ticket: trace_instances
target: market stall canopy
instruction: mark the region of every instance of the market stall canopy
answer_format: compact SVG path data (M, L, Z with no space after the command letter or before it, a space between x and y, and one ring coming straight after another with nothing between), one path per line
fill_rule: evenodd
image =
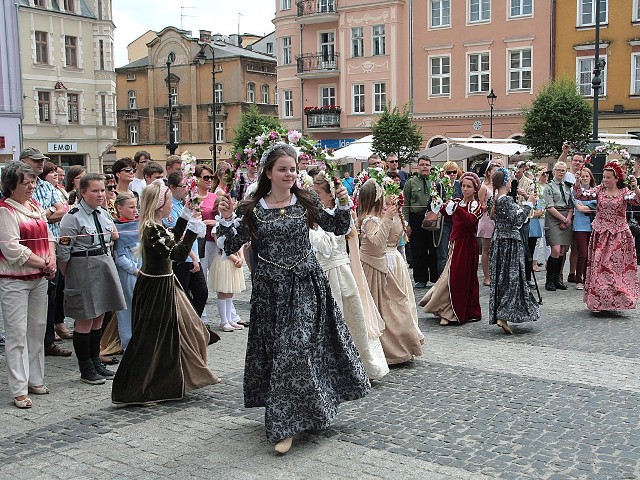
M598 139L601 143L613 143L621 146L627 148L630 154L635 155L640 155L640 139L634 135L628 134L607 134L605 135L600 135Z
M434 162L461 161L479 154L482 153L475 149L469 148L451 143L444 143L422 150L419 154L419 156L425 155Z
M342 163L355 160L366 161L373 152L372 149L373 135L369 135L355 141L349 145L340 149L335 150L332 154L331 158Z
M463 147L476 150L480 152L506 156L509 157L515 155L530 155L531 153L527 146L510 139L490 139L468 138L447 138L448 142Z

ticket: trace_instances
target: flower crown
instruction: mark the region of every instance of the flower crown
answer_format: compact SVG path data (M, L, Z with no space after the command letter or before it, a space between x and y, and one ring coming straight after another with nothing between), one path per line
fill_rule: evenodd
M506 186L508 181L510 177L510 173L508 169L503 166L499 166L498 171L502 172L504 176L503 183L502 187L503 186Z
M614 173L615 177L619 180L625 180L625 176L622 168L620 164L616 161L610 161L604 165L603 171L604 170L612 170Z
M273 144L266 149L263 153L259 161L259 165L263 166L266 162L271 153L275 151L276 150L284 148L290 145L284 142L279 142Z

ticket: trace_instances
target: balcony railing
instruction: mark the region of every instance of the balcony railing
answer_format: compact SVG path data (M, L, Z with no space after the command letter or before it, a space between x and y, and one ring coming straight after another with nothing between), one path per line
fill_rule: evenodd
M296 56L298 74L317 73L338 74L338 53L329 54L325 53L311 53L309 54L304 54Z
M340 127L340 113L319 113L307 112L307 128L329 128Z
M299 0L297 3L297 16L302 17L308 15L316 15L333 14L337 13L337 0Z

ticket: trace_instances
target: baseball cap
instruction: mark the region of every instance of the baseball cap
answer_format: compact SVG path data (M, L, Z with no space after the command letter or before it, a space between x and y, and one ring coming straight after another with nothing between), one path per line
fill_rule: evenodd
M20 159L27 158L31 158L35 160L45 159L49 159L50 158L45 155L44 155L37 149L33 147L28 147L24 149L23 149L20 154Z

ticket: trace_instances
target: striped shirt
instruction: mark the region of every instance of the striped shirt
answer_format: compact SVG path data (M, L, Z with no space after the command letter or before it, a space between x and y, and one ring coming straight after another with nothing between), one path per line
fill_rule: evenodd
M55 187L48 182L38 178L37 181L37 185L33 193L33 198L42 208L45 212L52 206L57 203L62 203L59 194L56 190ZM55 223L48 223L48 227L50 231L54 236L57 241L60 235L60 228L59 221Z

